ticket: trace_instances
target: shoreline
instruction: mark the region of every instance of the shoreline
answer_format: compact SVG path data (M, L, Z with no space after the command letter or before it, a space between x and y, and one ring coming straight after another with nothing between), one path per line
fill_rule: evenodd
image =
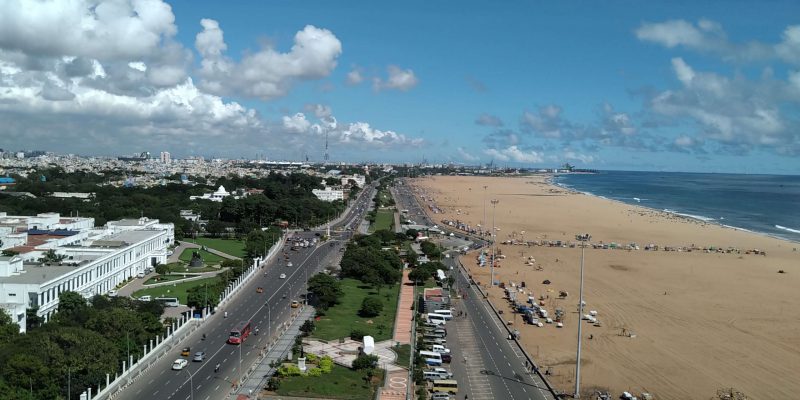
M700 223L706 223L733 230L738 231L755 234L761 236L784 241L795 244L800 245L800 239L795 240L791 238L781 236L770 233L720 223L717 219L683 213L668 209L658 209L646 206L639 203L629 203L622 200L607 197L586 191L581 191L574 188L555 181L554 180L559 174L552 174L544 182L554 187L568 191L575 194L580 194L600 199L618 203L626 206L643 208L649 211L664 213L674 217L683 218L689 221ZM793 231L791 228L783 227L783 230Z

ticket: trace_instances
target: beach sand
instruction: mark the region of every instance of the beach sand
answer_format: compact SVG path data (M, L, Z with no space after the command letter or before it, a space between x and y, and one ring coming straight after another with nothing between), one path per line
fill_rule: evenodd
M569 191L547 183L544 176L506 178L439 176L412 180L419 192L432 196L443 213L429 215L437 222L443 219L464 221L474 226L482 222L485 203L487 226L495 218L499 242L513 238L527 240L561 240L574 242L576 233L591 233L593 242L637 243L641 250L585 249L585 314L596 309L601 328L584 321L581 381L584 394L593 387L605 388L618 395L623 389L637 394L648 391L658 399L710 399L719 388L733 387L756 399L800 399L800 244L682 218L660 212ZM572 394L574 387L575 354L577 333L580 249L517 245L497 245L506 257L495 270L497 280L506 283L524 281L537 298L541 295L551 316L557 306L567 311L562 330L548 324L541 328L523 324L522 318L512 312L500 288L491 288L490 299L520 331L523 343L542 369L549 366L555 374L549 379L559 389ZM642 250L649 242L662 246L737 247L742 254L650 251ZM476 281L488 286L490 268L477 266L474 252L461 258ZM766 255L743 254L745 249L765 250ZM536 259L535 267L524 263L530 255ZM570 293L566 299L556 299L562 289ZM494 213L490 199L499 200ZM636 337L621 335L623 329Z

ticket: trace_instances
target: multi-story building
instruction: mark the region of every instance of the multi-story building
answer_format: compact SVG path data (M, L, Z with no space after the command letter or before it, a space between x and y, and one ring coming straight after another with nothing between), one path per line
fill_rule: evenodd
M108 293L121 283L133 277L140 276L149 268L159 263L165 263L167 258L167 248L174 243L174 226L146 218L112 221L101 227L94 227L94 219L77 217L65 218L55 213L40 214L36 216L10 216L0 212L0 247L6 255L0 256L0 305L20 326L21 332L26 331L26 309L37 309L36 313L47 322L57 310L59 295L67 290L82 294L85 298Z
M340 188L334 188L326 186L324 190L317 189L313 189L312 192L318 199L325 201L331 202L337 200L344 200L345 198L344 190Z
M162 163L165 164L170 164L171 162L171 154L168 152L164 151L160 153L160 158Z

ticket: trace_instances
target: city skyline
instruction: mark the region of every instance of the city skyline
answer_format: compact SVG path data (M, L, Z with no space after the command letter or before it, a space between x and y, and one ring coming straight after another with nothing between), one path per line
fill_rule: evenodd
M607 169L798 174L800 79L800 24L794 16L800 8L792 2L730 2L722 4L612 3L601 6L569 2L552 5L508 4L500 8L474 2L390 5L336 5L323 2L247 4L173 3L153 0L111 3L65 2L36 3L7 1L0 19L0 121L6 127L0 135L6 150L23 149L106 156L168 152L175 159L191 156L323 161L327 139L331 161L417 162L507 165L514 167L548 167L568 162L582 168Z

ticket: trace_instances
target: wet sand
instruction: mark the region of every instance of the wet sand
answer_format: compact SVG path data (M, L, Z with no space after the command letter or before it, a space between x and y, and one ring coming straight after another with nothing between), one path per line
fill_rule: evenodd
M585 312L596 310L600 328L584 321L581 380L584 391L592 387L607 388L617 395L622 391L649 392L657 399L709 399L718 388L734 387L755 399L788 399L800 396L800 259L800 244L674 216L669 214L573 192L546 183L544 176L509 178L437 176L412 180L419 193L431 197L442 213L429 213L433 220L459 220L472 225L497 226L497 241L575 241L575 234L591 233L593 243L637 244L641 250L585 249ZM552 315L557 307L565 310L564 329L548 324L541 328L523 323L520 315L515 317L500 288L491 289L490 298L521 331L523 343L542 368L550 367L554 374L550 381L564 392L573 392L578 312L580 248L498 244L498 248L506 257L495 270L497 280L505 283L525 281L525 295L543 296L545 307ZM490 268L477 266L474 252L461 258L475 279L488 287ZM662 246L739 248L740 252L664 251ZM644 246L651 243L661 246L659 251L644 251ZM754 248L767 255L744 254ZM568 291L568 298L559 299L559 291ZM490 199L499 200L494 213ZM529 257L535 257L534 265L525 265ZM487 223L483 223L485 205Z

